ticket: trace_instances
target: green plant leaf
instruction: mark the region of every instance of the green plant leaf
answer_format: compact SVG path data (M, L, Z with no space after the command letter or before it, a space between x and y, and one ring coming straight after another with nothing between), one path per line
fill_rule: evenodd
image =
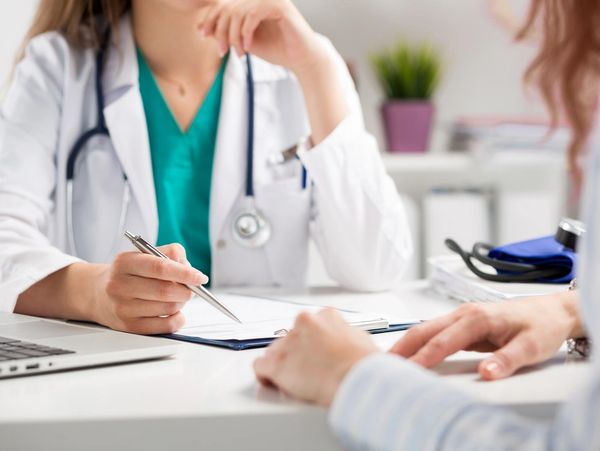
M370 56L370 61L379 82L385 94L388 99L404 99L427 100L431 98L439 84L441 73L441 57L433 47L427 44L422 44L415 46L402 42L400 42L391 48Z

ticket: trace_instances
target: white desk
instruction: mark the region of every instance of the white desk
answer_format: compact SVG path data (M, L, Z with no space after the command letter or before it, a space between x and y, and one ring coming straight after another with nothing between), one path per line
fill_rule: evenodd
M236 352L182 342L180 354L171 359L5 380L0 381L0 449L8 451L45 449L50 450L178 450L336 450L341 448L328 430L324 410L286 399L275 391L257 386L250 364L263 350ZM479 357L465 353L437 368L446 380L484 400L517 409L527 414L547 417L583 375L585 364L580 362L561 363L565 360L559 356L550 364L503 381L481 383L473 371ZM412 318L428 318L451 310L456 305L430 296L424 282L413 282L392 293L369 295L347 294L333 288L313 289L308 293L284 296L292 299L335 306L396 314ZM375 338L383 346L389 346L399 334L384 334Z

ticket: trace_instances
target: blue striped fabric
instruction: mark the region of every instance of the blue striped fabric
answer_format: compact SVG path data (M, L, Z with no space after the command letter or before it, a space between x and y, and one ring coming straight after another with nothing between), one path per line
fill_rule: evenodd
M559 410L555 419L549 423L540 423L520 417L508 410L483 404L450 386L438 377L396 356L379 354L366 358L354 367L345 378L332 405L329 419L335 433L346 448L352 450L454 450L466 451L475 450L498 451L518 450L587 451L600 451L600 360L590 366L588 383L578 389L574 397ZM584 217L588 231L582 247L580 279L583 314L593 342L600 343L600 277L594 277L600 270L600 147L596 145L588 169L586 193L584 201Z

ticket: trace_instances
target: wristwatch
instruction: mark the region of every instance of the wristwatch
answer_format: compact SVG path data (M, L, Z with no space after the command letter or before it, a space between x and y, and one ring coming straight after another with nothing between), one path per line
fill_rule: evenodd
M591 350L590 342L586 336L581 338L570 338L566 340L567 346L567 350L568 354L577 354L584 358L589 357ZM577 289L577 279L573 278L569 285L569 291Z
M588 358L590 354L591 350L589 340L585 338L575 338L577 339L570 338L566 340L567 346L567 350L568 354L577 354L584 358Z

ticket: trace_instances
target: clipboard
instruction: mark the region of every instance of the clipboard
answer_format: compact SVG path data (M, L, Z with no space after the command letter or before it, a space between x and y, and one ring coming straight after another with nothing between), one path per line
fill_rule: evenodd
M193 343L228 349L237 351L267 347L270 343L279 338L275 337L249 339L242 340L236 339L214 339L192 336L188 336L176 333L174 334L167 334L161 335L161 337L180 341ZM366 331L371 334L379 334L400 331L404 331L415 325L422 321L412 321L405 323L390 324L387 328L380 328Z
M288 332L293 326L295 319L300 312L308 312L315 313L323 309L322 305L306 304L289 300L227 293L220 293L218 297L236 316L242 320L242 324L235 323L199 298L190 300L182 310L187 324L174 333L160 335L160 337L181 341L235 350L241 350L265 347ZM406 330L421 321L405 319L391 321L383 315L337 308L337 310L350 325L374 334Z

